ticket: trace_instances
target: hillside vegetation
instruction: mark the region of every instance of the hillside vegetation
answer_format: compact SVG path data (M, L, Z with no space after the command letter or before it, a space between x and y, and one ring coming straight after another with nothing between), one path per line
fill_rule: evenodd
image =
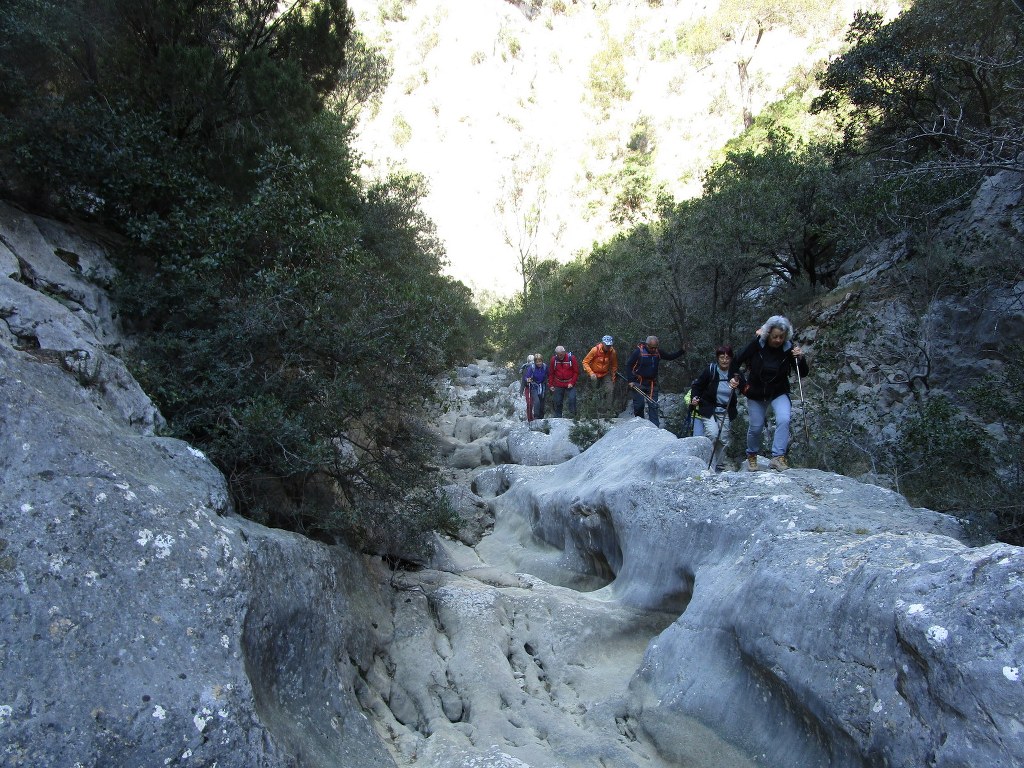
M522 269L547 258L564 261L632 225L651 220L665 204L700 193L700 178L724 143L784 92L803 92L827 54L837 50L857 4L848 0L780 0L757 2L730 0L706 5L677 0L619 2L556 0L351 0L359 28L385 55L395 73L374 110L363 111L357 143L369 166L379 173L396 162L430 179L425 207L447 245L454 274L470 283L480 297L494 288L503 294L522 289Z
M433 394L433 379L464 357L479 323L467 288L441 273L445 257L431 222L421 213L422 181L399 173L368 184L358 178L351 148L353 119L386 79L382 62L359 38L344 0L186 2L182 0L10 0L0 14L0 176L3 195L32 210L83 222L115 244L122 280L114 287L132 346L126 351L136 375L168 420L169 432L205 451L227 475L237 509L259 520L326 538L341 536L388 551L452 520L421 465L430 454L416 423Z
M742 343L770 314L788 313L799 328L812 328L819 373L832 372L814 383L816 409L807 415L813 437L800 441L798 458L809 465L854 474L867 473L909 495L914 502L955 513L1009 541L1023 543L1021 436L1022 432L1021 339L1015 329L1024 298L1022 231L1007 219L1005 206L984 226L957 224L984 182L998 172L1020 173L1024 147L1024 58L1020 56L1024 11L1003 0L921 0L890 22L877 13L859 12L847 35L847 49L820 73L807 111L796 93L765 110L704 175L701 196L670 205L662 214L592 248L567 264L548 259L531 266L523 293L496 305L490 314L495 345L510 358L558 343L582 352L609 330L628 345L655 330L669 349L688 347L686 363L667 366L666 387L680 392L718 343ZM873 383L860 397L850 394L867 381L863 369L883 362L899 368L895 399L887 400ZM878 274L873 284L840 284L843 277L883 243L884 261L899 267ZM985 311L992 326L1008 328L993 343L974 333ZM828 131L806 131L808 112L813 119L827 118Z

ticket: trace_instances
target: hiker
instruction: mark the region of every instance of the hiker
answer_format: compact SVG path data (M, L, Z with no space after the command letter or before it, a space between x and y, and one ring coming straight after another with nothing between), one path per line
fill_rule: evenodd
M526 363L520 368L520 393L525 397L526 405L525 411L526 419L528 423L532 421L534 417L533 412L531 377L529 370L533 366L535 358L533 354L529 354L526 359Z
M770 318L757 332L757 337L732 359L729 370L730 381L735 381L747 399L749 421L746 450L748 469L758 471L757 459L769 406L774 413L776 424L771 450L772 457L768 467L781 472L789 468L786 457L790 435L791 406L789 377L795 364L799 375L807 376L808 366L801 347L792 344L793 328L788 318L778 315ZM748 370L745 381L740 376L740 367L746 363Z
M532 417L528 421L543 418L548 370L540 352L533 353L533 364L526 369L524 380L528 381L533 408Z
M596 391L599 414L606 413L613 415L615 378L618 368L617 352L614 347L614 341L612 335L605 335L600 342L591 349L582 361L583 369L593 383Z
M643 417L645 403L647 407L649 420L656 426L660 426L659 411L657 403L659 394L657 383L659 361L663 359L668 361L678 359L684 353L682 349L674 353L665 353L660 351L660 343L657 336L651 335L634 349L626 363L626 368L629 373L629 381L633 394L633 410L635 416Z
M555 418L562 418L563 404L568 398L569 411L574 419L576 415L576 386L579 375L579 365L574 355L568 352L564 346L559 345L555 349L555 353L549 362L548 383L552 398L554 414Z
M692 383L689 394L690 402L697 410L693 425L693 436L706 436L711 439L714 447L709 466L720 472L725 469L724 456L730 441L730 425L737 415L737 391L742 379L733 380L728 374L733 356L733 348L728 345L722 345L715 350L715 361L710 363Z

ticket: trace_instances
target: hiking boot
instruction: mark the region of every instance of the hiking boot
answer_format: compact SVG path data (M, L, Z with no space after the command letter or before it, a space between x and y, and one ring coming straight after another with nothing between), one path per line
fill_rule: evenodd
M769 463L769 468L778 471L784 471L790 468L787 462L786 457L783 455L779 456L773 457Z
M759 469L756 454L749 454L747 457L747 461L748 471L758 471Z

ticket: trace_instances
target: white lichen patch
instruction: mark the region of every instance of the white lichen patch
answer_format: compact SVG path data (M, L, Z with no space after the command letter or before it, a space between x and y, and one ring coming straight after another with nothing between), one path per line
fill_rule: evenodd
M918 603L914 603L916 604L911 604L907 610L907 615L914 615L922 613L925 611L925 605Z
M63 555L52 555L48 563L48 568L52 574L59 574L68 561Z
M0 705L0 726L6 725L13 715L13 709L11 705Z
M1012 682L1016 682L1020 680L1020 672L1019 667L1013 666L1003 666L1002 673L1006 679Z
M152 484L148 484L147 489L152 493L158 495L162 494L162 491L156 486Z
M33 506L29 503L25 503L21 505L20 510L23 514L28 514L33 510Z
M154 711L152 716L156 719L162 720L166 719L167 715L166 711L163 707L159 705L154 705Z
M154 539L154 534L148 529L142 529L137 532L137 543L141 546L146 546Z
M946 642L949 635L948 630L941 626L937 625L934 625L929 627L925 634L927 641L933 646L938 646Z
M877 713L875 714L882 712L883 708L883 704L881 700L877 700L872 707L872 712Z
M230 646L230 639L227 634L222 634L220 638L220 643L223 648L228 649Z
M94 586L96 582L100 575L95 571L90 571L85 574L85 579L87 586Z
M154 541L154 545L157 551L157 557L160 559L166 559L170 554L175 540L172 536L165 534L161 534L156 537Z
M204 731L207 725L213 718L213 714L211 710L204 707L201 711L194 716L193 721L196 728L200 733Z
M188 446L187 449L189 453L198 458L202 459L206 459L205 454L201 451L192 446Z
M193 582L191 578L187 577L182 577L180 584L183 589L191 589L193 586Z
M101 492L94 497L94 501L96 504L100 504L106 501L107 497L107 493Z
M209 549L205 545L198 547L197 551L201 559L206 560L209 556Z

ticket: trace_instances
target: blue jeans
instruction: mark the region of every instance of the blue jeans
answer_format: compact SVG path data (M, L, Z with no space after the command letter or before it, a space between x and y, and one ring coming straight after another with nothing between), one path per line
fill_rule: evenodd
M651 387L649 384L644 387L646 395L655 402L653 404L647 401L644 396L634 390L631 390L633 394L633 409L634 415L642 418L644 414L644 407L647 406L649 420L656 426L660 426L659 409L657 404L659 393L657 386Z
M756 455L759 451L769 406L773 410L776 422L776 428L773 439L771 452L773 457L782 456L786 454L790 437L791 403L788 393L778 396L771 401L747 400L749 423L747 438L747 455Z
M575 418L576 412L576 387L554 387L552 391L552 405L555 418L562 418L563 404L567 398L570 415Z

